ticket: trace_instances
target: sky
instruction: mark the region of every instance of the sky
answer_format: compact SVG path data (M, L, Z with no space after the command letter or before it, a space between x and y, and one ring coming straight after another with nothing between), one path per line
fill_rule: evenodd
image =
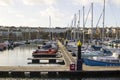
M80 17L80 25L82 28L82 19L83 13L82 9L84 5L85 9L85 19L88 13L89 7L90 9L91 2L93 2L93 7L94 5L93 12L93 24L95 28L97 23L97 22L103 9L103 4L104 0L0 0L0 25L7 26L17 26L15 27L21 26L38 27L49 27L49 16L51 16L51 26L54 27L67 27L71 25L71 22L75 13L77 16L77 21L78 19L78 11L80 10L81 14ZM115 26L113 27L120 26L120 0L106 0L105 3L105 26L110 26L108 27ZM89 14L86 25L84 26L89 27L91 26L91 13L89 13ZM98 26L102 26L102 18L101 18Z

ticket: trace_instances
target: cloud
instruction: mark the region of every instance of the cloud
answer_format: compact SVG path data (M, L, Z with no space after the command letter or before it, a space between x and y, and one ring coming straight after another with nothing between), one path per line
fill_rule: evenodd
M76 3L74 4L80 5L78 4L83 5L87 5L88 4L87 0L72 0Z
M51 5L55 3L57 1L55 0L22 0L24 4L29 5L34 5L39 4L37 5L42 4Z
M56 8L52 6L50 7L49 7L46 9L42 11L40 11L39 16L39 20L40 18L39 22L41 26L49 26L49 16L51 16L51 26L55 26L53 27L58 26L62 26L60 27L65 26L67 25L65 24L69 24L68 23L71 19L71 14L63 11L63 12Z
M24 15L22 14L16 14L15 16L19 18L24 18Z
M76 5L85 5L83 6L91 4L93 2L94 3L103 4L104 0L73 0ZM108 0L105 1L107 2Z
M120 6L120 0L111 0L111 3L116 4L114 5Z
M55 20L59 21L60 20L64 18L64 14L62 13L57 9L51 6L52 7L50 7L45 10L40 12L40 15L43 17L45 17L48 16L46 17L50 16Z
M14 0L0 0L0 6L8 6L14 3Z

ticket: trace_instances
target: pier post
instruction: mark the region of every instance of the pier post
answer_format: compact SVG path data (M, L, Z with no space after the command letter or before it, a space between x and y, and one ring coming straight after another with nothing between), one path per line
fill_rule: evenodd
M57 77L57 72L48 72L48 77L52 77L50 76L54 77Z
M13 72L11 72L11 77L25 77L25 74L23 70L23 72L17 71Z
M81 45L82 45L80 41L80 39L77 44L78 48L78 52L77 61L77 70L79 70L77 71L82 70L82 65L81 52Z
M30 72L30 76L31 78L36 77L41 77L41 72L40 72L32 71L34 72Z
M0 71L0 77L9 77L9 72L7 71Z
M34 59L36 60L34 60L33 58L32 63L39 63L39 60Z
M56 63L56 59L51 59L50 58L49 63Z

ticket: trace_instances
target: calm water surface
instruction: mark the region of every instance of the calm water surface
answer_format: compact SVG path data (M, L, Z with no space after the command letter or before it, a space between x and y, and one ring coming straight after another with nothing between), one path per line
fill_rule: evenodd
M10 50L0 51L0 66L58 66L58 64L29 64L27 63L32 61L31 60L27 60L28 58L32 58L32 55L33 51L34 51L38 48L36 47L40 44L30 44L28 45L22 45L18 47L16 47L12 50ZM45 62L47 61L43 60L41 61Z
M120 78L114 78L116 77L112 78L80 78L82 79L78 78L71 78L73 79L67 78L0 78L0 80L120 80Z
M28 45L22 45L18 47L16 47L12 50L7 50L0 52L0 66L28 66L28 62L32 62L29 60L27 60L27 58L31 58L32 56L32 52L37 49L37 45L35 44L32 44Z

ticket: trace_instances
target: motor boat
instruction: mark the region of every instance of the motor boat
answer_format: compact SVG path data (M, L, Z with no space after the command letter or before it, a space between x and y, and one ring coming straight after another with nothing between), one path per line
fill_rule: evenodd
M35 56L48 55L56 55L56 54L58 50L58 48L56 44L52 43L49 43L45 44L41 46L38 46L40 47L31 54L34 56L35 58Z
M113 55L109 56L101 56L103 57L99 56L95 57L83 58L83 62L87 65L92 66L120 66L120 53L113 53Z

